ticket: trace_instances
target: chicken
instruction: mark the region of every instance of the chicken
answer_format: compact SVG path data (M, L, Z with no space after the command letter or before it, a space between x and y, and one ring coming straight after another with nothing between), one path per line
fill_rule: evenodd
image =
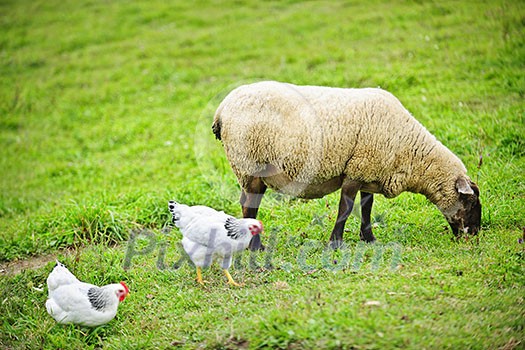
M247 248L253 236L260 234L264 228L261 221L253 219L238 219L223 212L204 206L189 206L169 200L169 209L172 215L172 221L180 230L183 236L182 243L184 249L196 266L197 276L197 282L201 284L205 282L202 277L202 268L210 266L213 261L221 259L221 266L228 280L229 285L242 286L234 281L228 270L231 265L233 254Z
M47 278L48 292L48 298L46 302L46 308L48 312L57 322L62 324L71 323L92 327L107 323L115 317L119 303L129 294L129 290L125 283L111 284L101 287L86 283L80 281L62 264L57 260L56 265Z

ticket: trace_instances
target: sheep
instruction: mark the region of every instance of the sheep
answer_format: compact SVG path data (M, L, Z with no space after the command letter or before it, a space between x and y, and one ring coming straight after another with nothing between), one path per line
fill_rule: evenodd
M425 195L444 215L456 237L463 233L476 234L480 230L481 212L478 186L468 178L466 168L459 158L441 143L416 120L391 93L379 88L350 89L314 86L299 86L270 80L238 87L229 93L217 108L212 126L216 138L222 142L228 160L242 189L240 201L244 218L255 218L264 193L268 187L283 193L302 198L320 198L339 189L341 193L337 219L330 237L330 246L337 249L342 243L345 223L352 210L357 193L361 194L361 216L360 239L366 242L375 241L370 222L374 194L381 194L390 199L406 191ZM251 242L250 250L263 249L260 239Z

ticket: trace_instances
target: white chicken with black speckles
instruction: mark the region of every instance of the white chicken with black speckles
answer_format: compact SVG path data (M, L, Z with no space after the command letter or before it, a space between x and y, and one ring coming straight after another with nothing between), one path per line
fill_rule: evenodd
M101 287L86 283L80 281L62 264L57 260L56 265L53 270L47 278L48 292L48 298L46 302L46 308L48 313L59 323L65 324L70 323L91 327L98 326L107 323L113 319L116 315L119 303L129 294L129 290L125 283L111 284Z
M260 234L264 228L260 220L252 219L238 219L223 212L204 206L189 206L169 200L169 209L172 215L172 221L180 230L183 236L182 243L184 249L196 266L198 283L205 284L202 275L202 268L211 266L212 261L219 260L230 285L241 286L234 281L228 270L231 265L233 254L247 248L253 236Z

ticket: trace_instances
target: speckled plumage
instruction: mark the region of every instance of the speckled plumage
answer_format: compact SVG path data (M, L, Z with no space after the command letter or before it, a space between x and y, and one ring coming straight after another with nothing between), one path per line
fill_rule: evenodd
M48 298L45 305L48 313L59 323L72 323L90 327L93 327L104 324L110 321L115 317L118 307L120 301L124 300L129 291L126 285L122 282L118 284L111 284L101 287L79 281L64 265L57 261L57 263L53 270L47 278L48 292Z
M172 221L180 230L183 236L182 243L184 249L198 269L198 279L199 283L203 283L200 274L200 268L208 267L215 261L219 261L221 265L228 277L229 283L236 284L227 271L231 266L233 254L243 250L248 246L253 235L259 234L262 230L262 223L254 219L237 219L221 211L217 211L211 208L204 206L189 206L172 201L169 201L168 208L172 215Z

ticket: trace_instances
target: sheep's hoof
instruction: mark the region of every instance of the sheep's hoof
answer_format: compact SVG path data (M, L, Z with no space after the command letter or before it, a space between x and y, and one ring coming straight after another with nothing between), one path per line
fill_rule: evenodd
M343 241L341 240L333 240L329 242L329 247L334 250L337 250L341 248L343 244Z
M364 231L360 231L360 237L361 241L363 241L367 243L372 243L376 241L376 239L372 232L372 230L366 230Z
M255 244L250 244L248 248L252 251L265 251L266 248L265 247L262 243L257 244L259 245Z
M261 243L260 237L257 235L253 237L252 238L248 247L251 251L263 251L265 250L265 246Z

